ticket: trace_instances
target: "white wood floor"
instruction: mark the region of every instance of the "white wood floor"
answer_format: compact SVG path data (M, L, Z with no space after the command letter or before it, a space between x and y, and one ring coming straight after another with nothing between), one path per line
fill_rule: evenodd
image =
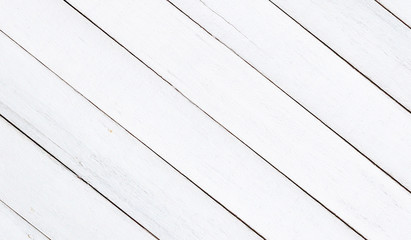
M212 240L232 239L369 239L410 240L411 234L411 1L405 0L115 0L0 0L0 240L29 239L202 239Z

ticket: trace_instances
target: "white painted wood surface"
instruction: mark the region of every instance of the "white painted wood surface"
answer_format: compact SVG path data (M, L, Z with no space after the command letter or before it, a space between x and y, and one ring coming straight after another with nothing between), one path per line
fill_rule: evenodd
M411 30L384 9L376 2L372 0L350 0L340 1L318 0L293 1L287 0L269 0L277 5L344 58L375 83L411 111Z
M377 0L377 2L381 3L381 4L398 18L404 23L409 26L411 26L411 1L407 0Z
M0 240L15 240L26 239L38 240L42 239L44 240L49 239L28 223L6 205L0 201Z
M0 169L0 198L12 208L51 239L154 239L149 233L134 222L124 214L119 211L111 204L64 167L30 140L2 118L0 118L0 144L1 148L0 155L1 162ZM2 59L4 55L2 50Z
M63 27L64 31L53 40L49 39L50 53L64 53L65 58L56 57L53 66L59 74L72 84L88 91L93 90L92 100L98 100L117 118L124 115L121 121L131 126L130 121L137 121L132 128L138 137L156 146L166 158L226 206L254 227L269 237L279 237L299 239L305 236L320 239L338 238L345 239L357 239L356 234L282 176L186 100L168 85L121 48L113 46L110 40L79 16L68 21L54 21L56 27ZM35 125L31 127L25 123L17 124L58 156L64 156L62 149L73 154L85 155L87 149L92 149L109 163L115 164L115 153L99 153L104 149L115 149L129 151L120 145L126 144L131 149L136 142L121 135L114 139L99 137L98 146L93 141L81 143L87 145L83 149L75 150L68 134L81 134L75 138L80 139L97 134L102 131L109 132L106 128L100 130L93 126L95 122L106 121L112 131L110 135L124 131L108 120L97 114L100 120L78 121L82 115L89 116L93 111L91 105L78 114L79 102L70 110L58 107L68 105L70 102L58 102L58 96L70 94L63 83L57 84L54 79L48 81L48 85L43 85L40 77L35 81L40 87L31 94L33 98L19 103L19 96L10 96L6 92L17 92L23 96L31 91L29 79L15 79L9 89L3 84L2 102L19 112L20 118L11 113L5 115L17 122L22 118ZM123 193L123 199L135 199L130 193L132 186L120 187L116 185L107 189L108 183L102 186L102 191L114 191ZM39 109L51 117L55 117L52 122L60 122L67 118L77 119L60 127L48 125L43 116L30 109ZM152 197L144 204L135 204L130 200L126 204L133 204L132 208L117 202L131 213L153 201ZM113 112L109 102L129 107L132 112L127 113L121 110ZM79 15L69 8L62 8L55 4L56 8L53 12L57 14L68 13ZM38 19L35 25L44 26L49 22L48 16L42 19L32 17L31 21ZM160 214L152 219L172 226L167 230L173 231L173 225L162 220L165 216ZM128 178L137 179L142 173L128 171ZM154 182L146 187L146 191L153 191L154 185L161 187L160 182ZM58 90L52 97L47 97L46 91L51 88ZM78 44L78 51L71 51L68 44ZM135 165L131 161L125 162L123 168L127 169ZM143 224L156 233L155 224L147 225L144 220ZM29 11L22 15L29 16L43 11ZM45 108L50 101L54 101L54 108ZM161 206L167 203L160 203L168 198L162 197L157 204ZM177 221L185 216L180 214L171 221ZM89 129L86 134L74 129ZM73 93L64 99L76 99ZM92 76L88 82L83 81L85 76ZM157 167L153 166L147 173L151 174ZM124 94L128 89L132 89L133 94ZM111 80L116 76L122 84ZM34 96L46 96L35 101ZM33 106L38 100L43 103ZM103 89L111 90L108 95ZM127 105L127 98L133 106ZM99 62L89 61L100 58ZM103 101L107 96L110 101ZM143 153L136 153L136 158ZM114 183L120 180L113 178ZM299 222L298 229L294 224ZM113 62L121 63L113 66ZM89 167L90 171L97 168ZM42 35L47 38L52 35ZM94 88L100 85L104 88ZM193 223L187 219L187 224ZM86 155L83 162L87 162ZM181 195L186 198L187 193Z
M361 233L370 238L396 237L401 238L409 234L408 222L410 218L409 201L409 194L358 153L336 136L223 46L165 2L158 1L118 2L101 2L83 1L75 4L84 13L151 66L182 92L267 159ZM105 107L89 93L84 93L91 99L131 131L137 133L138 126L132 124L139 119L131 114L127 123L115 116L115 112L120 112L124 116L130 107L124 100L111 110ZM166 155L150 141L145 142L169 159L173 156L169 148ZM181 147L174 155L181 157ZM42 51L38 49L33 54L40 55ZM191 142L191 138L185 137L182 139ZM153 17L154 10L159 13ZM131 96L123 91L121 94ZM168 143L176 141L175 137ZM113 95L111 87L109 95ZM47 64L53 65L50 60ZM121 85L128 85L116 82Z
M1 66L7 66L6 70L1 71L0 104L1 114L11 121L48 150L82 178L125 211L134 219L152 232L157 238L167 239L261 239L254 232L193 185L156 155L112 121L43 66L3 35L1 39L2 54L0 61ZM81 200L93 205L93 199L87 200L92 196L77 196ZM100 213L103 219L111 217L106 213ZM9 194L16 194L11 184ZM111 227L99 226L106 228L108 232L113 231ZM108 239L123 239L121 238L104 238ZM17 199L7 199L13 202ZM113 217L112 221L119 221ZM117 225L113 222L113 228Z
M260 71L272 81L289 94L374 162L385 170L409 189L411 189L411 146L411 115L321 43L313 37L267 0L248 0L230 1L206 0L200 1L172 0L179 8L195 20Z
M347 223L367 239L406 239L410 236L411 208L411 195L243 61L167 2L161 1L70 1L84 13L173 85L168 84L63 1L41 0L34 2L18 1L1 1L0 28L62 78L60 79L4 35L0 33L0 113L12 122L123 210L161 239L262 239L240 220L268 239L357 239L362 238L342 222ZM221 3L210 9L199 2L174 1L221 40L230 40L226 43L264 73L281 79L283 85L325 122L344 132L343 136L381 159L390 151L395 154L396 163L383 166L393 169L407 180L407 168L409 120L405 112L358 74L283 15L268 16L275 7L259 1L251 5L244 1L229 5L231 12ZM100 213L105 217L113 215L127 219L119 226L127 228L129 222L146 236L153 238L129 218L53 159L46 159L60 168L23 162L18 167L3 161L8 176L25 173L30 166L51 176L71 176L82 189L87 189L94 193L82 193L81 200L87 206L106 206L108 213ZM28 181L38 189L54 190L56 183L49 187L43 175L29 172L18 187L8 186L6 194L0 195L15 204L14 208L26 218L31 201L44 208L45 202L39 195L22 201L16 197ZM62 223L51 219L68 213L67 222L76 222L72 216L79 210L59 212L55 206L68 204L61 199L73 199L59 189L49 195L57 194L57 203L43 211L51 218L33 217L27 220L35 226L56 233ZM248 29L246 14L239 16L244 7L248 9L244 13L258 15L262 23L277 20L279 36L262 35L259 27ZM13 145L8 156L20 156L15 149L22 149L17 141L7 142L8 138L24 139L32 152L47 154L5 122L7 133L1 141ZM263 158L278 168L324 205L317 203L266 162ZM326 79L344 89L335 96L319 89L324 85L332 92L338 92L334 86L326 84ZM75 228L73 236L66 230L62 233L75 239L83 231L90 233L97 230ZM340 112L319 100L328 98L344 107ZM312 99L300 88L306 88L316 95L326 95ZM251 147L255 153L218 124L218 122ZM377 141L370 136L391 138L398 147L385 140ZM114 224L102 234L118 234L111 229L118 226L116 219ZM165 159L157 156L130 134L135 136ZM282 43L282 48L274 48L264 41ZM294 77L305 75L302 82L292 82ZM368 109L362 118L358 118L359 109ZM275 72L269 68L273 62L281 71ZM291 72L290 64L303 68ZM341 221L326 210L323 205L340 217ZM317 68L327 64L333 71ZM268 32L277 27L264 24ZM365 142L366 138L380 145L376 146ZM270 58L282 58L288 65ZM385 146L391 148L386 151L376 149ZM106 224L104 219L98 219L100 224ZM199 190L190 179L206 192ZM374 109L382 106L381 113ZM351 103L355 110L347 109ZM340 96L348 96L347 102ZM357 89L350 84L359 84Z

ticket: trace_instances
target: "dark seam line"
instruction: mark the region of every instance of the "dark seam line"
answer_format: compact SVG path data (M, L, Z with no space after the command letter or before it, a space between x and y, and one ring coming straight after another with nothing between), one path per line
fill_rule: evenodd
M404 21L400 18L387 8L381 3L377 0L373 0L378 4L393 16L398 20L401 22L410 29L411 29L411 27Z
M240 218L234 213L213 197L207 192L194 182L165 159L132 133L127 129L115 120L104 111L95 104L72 86L42 62L5 33L1 29L0 31L4 34L30 55L51 72L61 80L68 86L92 105L129 134L137 140L151 151L173 169L178 173L188 180L188 181L194 185L205 194L213 200L224 209L234 216L237 219L264 240L266 239L249 225ZM31 140L48 153L54 158L62 164L79 178L99 193L111 203L117 207L118 209L124 213L139 225L142 227L157 239L159 239L152 233L134 219L110 200L103 195L96 189L90 184L84 180L73 171L56 158L32 139L29 137ZM28 137L24 132L23 134ZM1 114L0 116L4 118ZM14 124L14 126L18 129Z
M58 162L65 168L83 182L90 187L100 195L106 200L116 207L119 210L140 226L154 237L159 240L156 236L138 222L123 210L108 198L95 188L89 183L80 176L66 165L47 150L24 132L13 123L5 117L0 113L0 117L1 117L15 128L26 137L29 139L45 152L50 156L56 160Z
M411 114L411 110L410 110L398 101L386 91L383 89L363 73L347 60L338 53L310 31L295 19L276 4L271 0L267 0L271 3L286 15L301 27L311 35L319 41L330 50L360 74L370 82L376 87L399 105L406 111Z
M44 233L31 223L25 218L12 208L2 200L0 198L0 202L6 206L8 208L14 213L27 223L32 227L38 232L45 237L50 240L52 240Z
M319 121L325 126L339 137L345 142L359 153L369 161L375 166L403 188L405 190L409 193L411 194L411 191L407 188L390 174L382 168L372 160L346 139L329 126L307 108L289 94L270 79L236 52L231 48L223 42L213 35L207 30L194 20L180 9L168 0L167 1L176 8L183 14L195 23L201 28L214 38L223 45L230 50L237 56L241 59L256 71L262 76L269 81L281 91L285 94L296 103L310 114Z
M191 103L208 116L219 125L237 139L251 150L258 156L271 166L304 192L314 200L326 209L357 234L363 238L366 239L364 236L352 227L341 218L319 201L310 194L277 168L269 162L254 150L225 127L196 104L192 101L179 90L163 77L134 54L123 45L110 35L81 12L65 0L64 1L70 6L99 29L119 45L138 60L152 71L171 86ZM223 43L204 28L200 25L198 25L213 37L225 46L230 49L228 46ZM190 19L195 23L197 23L172 3L167 0L169 3L179 10ZM238 217L239 220L241 221L263 238L263 237L247 224L242 220ZM232 214L237 217L233 212ZM127 132L129 131L124 128ZM111 118L108 114L107 116ZM245 61L244 59L240 57L242 59ZM176 171L180 171L176 169Z

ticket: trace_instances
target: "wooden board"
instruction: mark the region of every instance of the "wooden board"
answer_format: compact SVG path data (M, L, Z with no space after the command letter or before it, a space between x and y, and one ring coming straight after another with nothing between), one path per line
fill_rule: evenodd
M257 73L173 8L165 3L152 2L141 6L129 3L129 10L143 17L148 5L159 12L176 14L167 17L168 35L153 39L149 31L144 34L129 31L124 39L133 38L126 43L134 43L133 48L140 46L150 51L141 53L149 54L152 63L180 89L196 102L200 102L206 111L229 128L241 134L240 138L252 143L256 150L281 169L305 189L366 236L402 236L407 233L406 223L409 218L408 193L360 155ZM244 186L258 186L246 182L257 175L265 177L270 175L261 173L259 169L268 169L266 165L254 165L262 160L254 160L243 168L250 170L253 177L244 177L245 171L238 171L238 178L228 166L234 165L223 161L215 156L231 156L233 163L242 157L254 156L237 142L219 127L210 128L204 126L217 126L206 122L207 117L193 107L180 107L177 103L189 106L188 102L148 71L141 74L141 64L126 64L134 59L119 47L108 47L115 44L97 30L91 31L89 25L77 23L73 24L74 19L50 22L49 18L53 12L61 14L62 9L51 11L47 14L37 15L42 8L19 15L30 16L30 22L37 21L36 26L47 26L47 31L27 26L28 21L13 21L12 27L6 28L14 38L90 100L128 129L195 182L264 235L280 236L277 229L272 229L273 224L261 224L263 218L229 199L238 199L238 188L227 194L230 188L220 187L222 182L213 181L227 175L236 180L243 178ZM161 27L146 25L157 21L151 13L150 19L137 19L133 22L120 22L123 26L142 21L150 30ZM167 49L182 50L175 44L183 45L187 51L161 53ZM217 151L217 146L223 146L238 154ZM152 45L142 45L147 42L133 37L141 35L149 39ZM401 231L394 231L398 226L391 225L392 221L400 222ZM259 199L259 195L249 194L252 188L248 187L246 193ZM163 48L155 42L167 40ZM104 18L110 20L110 12L105 12ZM268 212L267 208L261 208L260 213ZM144 31L133 24L132 29ZM166 95L173 97L169 100L163 100ZM216 179L209 175L216 171ZM150 84L155 84L153 90L149 90ZM73 43L76 48L67 48ZM185 66L190 72L178 66ZM110 6L113 12L116 6ZM238 183L231 186L243 186Z
M217 1L211 0L199 1L173 0L173 3L261 72L271 81L282 89L312 113L366 156L407 188L411 190L411 176L409 172L411 168L411 115L388 97L371 83L293 21L269 2L265 0Z
M129 235L125 236L112 225L92 238L139 238L138 233L148 238L175 239L338 239L405 239L410 235L411 201L409 186L411 127L409 112L372 83L371 79L327 45L327 41L341 43L329 36L323 41L279 6L268 1L187 1L183 0L163 1L70 1L78 10L63 1L40 0L33 3L18 1L0 1L0 114L17 126L19 131L3 121L4 125L27 143L32 150L21 152L20 141L8 141L8 132L1 134L0 146L14 145L2 155L8 158L21 158L39 151L60 169L30 161L17 165L0 157L0 170L7 179L0 187L0 202L3 196L30 226L46 229L60 238L90 237L99 227L90 229L89 212L98 207L98 226L122 219L120 226ZM395 17L375 2L335 3L316 1L304 4L306 11L295 13L310 24L327 19L321 26L335 25L357 39L342 46L339 51L360 51L350 56L361 60L375 55L395 68L400 63L398 79L402 81L407 64L407 41L390 41L381 32L371 33L370 19L381 25L381 31L399 30ZM32 214L26 208L32 201L43 214L28 219ZM368 39L370 46L383 43L376 53L362 42L371 36L381 39ZM73 187L52 190L71 178L75 179ZM29 182L34 186L23 201L19 198ZM87 214L82 230L74 216ZM84 203L80 209L69 210L79 202ZM50 176L59 180L47 186ZM74 226L71 234L70 227L59 232L66 224ZM294 2L278 0L288 6ZM65 223L59 216L69 215ZM323 13L324 8L336 14ZM357 34L365 30L365 38ZM52 159L44 150L56 156ZM46 205L55 198L57 203ZM366 67L377 65L365 62ZM155 234L150 235L142 226ZM18 179L16 184L8 178ZM307 14L311 9L316 15Z
M395 16L400 21L409 28L410 28L411 24L411 2L407 0L376 0L380 5Z
M66 22L55 22L58 27L64 26L65 31L50 45L87 43L77 51L67 51L64 58L53 58L62 60L71 68L63 68L62 61L56 60L59 71L74 84L84 83L111 89L109 94L93 87L102 99L114 99L121 106L126 98L135 107L131 107L133 118L127 112L123 112L130 120L139 119L134 126L139 128L135 133L156 146L164 143L161 153L169 161L230 209L235 211L237 215L259 231L269 236L300 238L304 236L320 239L339 238L358 239L357 235L303 192L296 187L191 104L167 84L122 49L110 43L112 42L79 17ZM127 182L136 182L142 175L153 174L161 165L138 171L133 159L145 152L142 148L138 153L130 152L137 141L109 119L105 118L85 100L75 94L61 81L40 77L35 80L38 87L31 94L30 80L22 77L9 86L3 80L2 102L18 113L3 109L7 116L53 153L69 162L73 161L69 154L81 159L83 165L90 161L87 156L99 153L95 158L102 159L109 166L102 168L92 162L87 171L97 171L104 175L100 179L109 179L104 172L116 165L116 155L128 155L122 166L114 167L127 172ZM178 234L197 222L188 219L191 210L199 217L196 208L212 211L203 202L201 208L195 203L201 200L190 200L189 209L179 209L179 205L170 205L181 202L186 203L189 193L181 193L181 199L169 203L164 200L178 198L172 194L177 189L169 189L161 179L169 175L157 173L151 184L144 188L144 191L155 192L142 201L134 198L132 185L120 186L118 177L111 177L109 182L99 183L97 179L91 182L103 192L112 192L109 196L123 195L116 202L132 215L137 217L138 211L150 211L142 223L158 235L159 226L171 226L167 230ZM169 208L168 213L176 211L174 215L168 217L154 208L153 204ZM169 192L172 196L155 198L157 190ZM75 159L71 166L83 174L84 171ZM188 225L181 229L174 226L173 222L184 221ZM72 11L70 8L57 8L54 12L59 14ZM124 86L112 80L115 76L126 81ZM77 139L87 139L96 135L99 141L83 140L79 144ZM121 94L128 89L133 89L133 94L128 95ZM93 35L83 35L79 38L78 32L88 32ZM88 66L84 71L73 70L82 66ZM76 101L70 109L58 106L71 106L70 101ZM83 81L83 76L94 76L87 81ZM54 89L52 96L47 95L48 89ZM95 122L104 122L103 126L95 126ZM7 93L9 92L17 92L16 97ZM90 58L76 58L76 56L89 56ZM62 52L65 48L61 48L53 53ZM68 76L68 72L75 73L73 77ZM198 234L196 238L209 237ZM50 126L49 121L59 123ZM178 186L184 184L180 182L172 185ZM58 96L67 96L59 101ZM302 224L297 227L293 224L297 222ZM100 62L89 61L100 58ZM31 98L23 98L28 93ZM111 64L118 61L123 64ZM64 119L76 119L69 122ZM228 223L219 225L227 227ZM123 100L118 96L125 96ZM48 106L51 101L54 105ZM152 211L160 216L153 215ZM48 113L46 118L43 113Z
M130 217L145 227L157 237L163 239L246 239L261 239L254 232L192 184L150 150L130 135L28 54L3 35L1 39L1 50L0 65L7 67L1 69L0 113L37 141L88 183L130 215ZM61 199L70 202L72 197L84 202L84 208L90 208L90 204L97 204L91 196L62 195ZM40 179L34 184L33 191L37 188L49 188L47 181L53 176L49 176L46 180ZM121 221L105 211L101 213L102 221ZM101 226L89 230L94 232L104 227L112 235L113 228ZM22 206L28 208L34 196L30 196ZM11 174L17 174L19 165L9 170ZM66 223L76 225L74 219L66 218ZM10 184L9 191L15 193L16 186ZM17 175L7 178L7 173L3 179L15 179ZM83 228L87 226L86 222L79 222ZM17 201L17 197L12 199L6 199L10 202ZM84 221L93 220L92 214ZM115 237L107 237L104 239L123 239ZM50 214L57 211L50 208ZM70 189L68 185L60 189ZM62 173L56 172L55 178ZM29 175L23 179L29 181ZM74 233L69 238L78 236ZM71 231L68 227L66 235ZM8 141L5 136L2 141ZM117 209L117 214L123 215ZM121 223L111 225L116 227ZM43 204L48 203L44 198ZM78 211L85 211L82 207ZM28 164L27 171L31 170ZM13 144L17 148L19 144Z
M0 201L0 239L3 240L15 239L13 240L22 239L29 239L38 240L45 239L43 240L50 239L40 232L34 227L27 222L5 204Z
M87 185L30 140L2 118L0 118L0 144L1 148L0 155L1 162L0 169L0 198L29 222L51 239L155 239L152 235L138 225L95 191Z
M353 150L275 88L223 46L167 3L158 1L132 3L128 2L101 2L85 1L76 4L84 13L118 40L170 82L190 99L232 132L310 193L339 215L345 215L345 218L350 219L348 212L353 210L353 215L358 216L358 212L368 213L369 202L377 198L372 194L385 195L380 187L374 186L367 176L364 180L361 169L367 169L369 176L377 174L380 182L387 182L390 189L407 199L408 193L397 188L396 184L383 174L379 175L379 170ZM358 189L341 187L349 178L361 189L367 189L362 197L362 201L356 201ZM368 231L366 235L394 234L404 234L393 229ZM365 230L370 222L357 218L349 223ZM381 222L375 225L390 225L386 218L366 217ZM349 206L337 204L340 195L353 206ZM331 177L339 177L340 183L326 181ZM345 175L339 175L338 169L344 169ZM324 169L325 164L331 166L334 170ZM154 11L159 12L157 16L151 16ZM377 207L373 213L379 212L381 208ZM391 212L393 219L399 217ZM390 203L395 206L393 198ZM409 219L405 214L403 220ZM330 194L330 189L335 192Z
M356 0L336 1L320 0L308 1L270 0L333 50L362 73L406 108L410 114L411 112L411 72L411 30L382 7L374 0Z

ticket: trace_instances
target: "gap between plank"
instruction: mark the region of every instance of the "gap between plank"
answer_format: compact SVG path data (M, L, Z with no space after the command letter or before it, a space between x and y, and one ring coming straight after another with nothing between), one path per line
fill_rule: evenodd
M310 114L319 121L326 127L339 137L345 142L359 153L364 157L376 167L384 173L395 182L401 186L406 191L411 194L411 191L389 173L382 168L376 163L372 160L346 139L318 117L302 104L284 90L268 77L250 63L218 38L197 22L175 5L169 0L167 0L168 2L197 25L236 55L262 76L269 81L282 92L285 94L296 103ZM360 72L353 66L334 51L323 42L305 28L290 16L282 10L280 9L282 11L291 18L298 24L307 31L318 40L321 42L358 72L372 82L375 86L379 87L370 80L370 79ZM227 129L219 123L216 120L206 113L206 114L234 136L248 147L255 152L254 150L233 134ZM411 113L410 111L403 106L382 89L379 89L389 96L400 105L407 111ZM188 100L198 107L198 106L186 97ZM184 96L178 89L175 89L179 92ZM205 111L200 108L203 112Z
M406 111L411 114L411 110L406 107L396 99L392 96L386 91L379 86L366 75L363 73L357 68L342 56L329 46L323 41L299 22L289 14L281 8L271 0L267 0L271 3L288 17L296 23L306 31L330 50L336 55L349 65L356 71L369 81L377 88L399 105ZM406 190L411 193L408 189Z
M0 117L2 118L10 124L26 137L34 143L45 152L54 159L62 165L67 170L73 174L84 183L90 187L100 195L106 200L109 202L133 221L145 230L156 239L160 240L159 239L159 238L142 225L127 213L108 198L98 190L80 176L74 171L57 158L51 153L24 132L13 123L5 117L0 113ZM1 29L0 31L8 37ZM21 217L25 220L22 216Z
M4 204L4 205L8 208L14 213L27 223L41 234L48 239L51 240L51 238L50 238L44 233L31 223L16 211L7 204L2 200L0 198L0 203ZM3 115L2 117L4 118ZM7 121L6 118L5 120Z
M373 81L366 75L363 73L352 64L333 49L309 30L300 23L289 14L281 8L271 0L267 0L271 3L297 24L301 27L307 32L320 42L350 66L370 82L381 91L384 93L395 102L399 105L406 111L411 114L411 110L410 110L403 105L403 104L398 101L386 91L383 89ZM406 190L411 193L408 189Z
M130 54L138 60L173 88L192 104L229 133L243 144L263 160L269 165L291 182L310 197L342 222L348 227L364 239L366 239L364 236L335 213L314 197L290 178L285 174L268 161L242 140L239 138L224 126L205 111L185 95L178 89L162 76L128 49L118 41L90 19L66 0L62 0L65 2L71 7L95 26L115 42ZM133 136L165 161L177 171L187 178L191 182L203 191L222 206L259 235L260 236L265 239L265 238L255 231L252 227L247 224L236 215L229 210L187 177L164 159L148 146L136 137L125 128L105 113L108 117L114 121L126 131ZM168 0L167 1L187 17L195 23L214 38L226 47L232 51L239 57L248 64L254 69L261 74L263 74L250 64L226 45L187 15L176 6ZM280 88L278 88L282 91L295 101L294 99ZM307 109L297 102L301 106L308 111ZM95 105L100 111L105 112L100 109ZM263 75L263 76L271 82L268 78ZM316 117L320 122L324 123ZM278 86L273 83L277 88ZM90 103L95 104L90 101ZM310 112L314 117L314 115Z
M265 240L266 238L264 237L234 213L198 185L170 163L164 158L156 152L150 147L136 136L123 126L101 109L95 104L72 86L46 65L28 51L8 35L0 29L0 32L6 36L41 64L48 70L51 72L78 94L116 124L137 140L157 156L178 173L195 186L233 216L261 238ZM7 119L0 113L0 117L4 118L8 122L11 124L37 145L60 163L71 172L97 192L101 195L107 200L115 206L122 212L143 228L157 239L160 239L157 237L147 229L128 214L113 202L105 196L90 184L79 176L73 170L68 167L58 159L25 133ZM150 68L152 71L158 75L155 71ZM177 88L176 90L181 94L182 94ZM103 31L100 27L99 29Z
M374 1L383 8L398 20L401 22L410 29L411 29L411 27L404 21L399 17L396 15L381 3L377 0Z

